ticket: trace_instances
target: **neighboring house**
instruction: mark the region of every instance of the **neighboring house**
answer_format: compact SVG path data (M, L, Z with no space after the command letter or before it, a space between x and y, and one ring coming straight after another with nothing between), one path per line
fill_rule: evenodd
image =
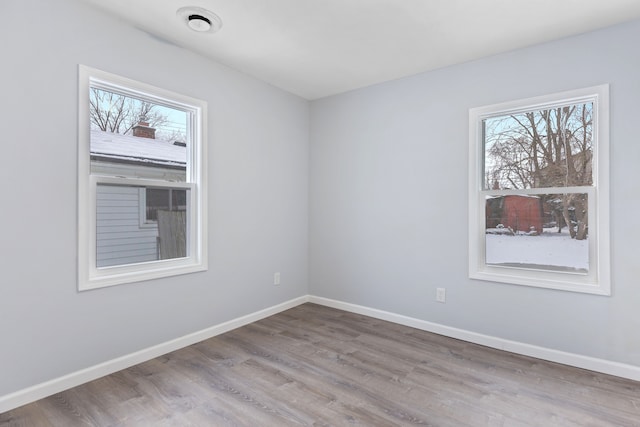
M495 228L500 224L506 228L509 228L515 232L519 231L526 232L536 231L538 233L542 233L543 229L543 212L541 199L537 196L508 195L489 198L486 203L486 228Z
M98 185L96 194L97 200L97 267L103 267L135 263L161 259L158 241L158 210L186 211L186 191L146 187L138 185L125 186L121 185ZM123 135L97 130L91 130L91 174L99 174L147 179L159 179L175 181L185 181L186 173L186 144L179 142L174 143L155 139L155 130L145 122L140 122L133 130L133 135Z

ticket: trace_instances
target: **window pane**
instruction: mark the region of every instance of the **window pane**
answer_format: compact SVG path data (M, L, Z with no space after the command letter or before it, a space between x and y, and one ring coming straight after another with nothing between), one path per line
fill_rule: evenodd
M146 190L146 221L157 221L158 217L157 212L161 210L175 211L186 210L187 191L183 189L148 188Z
M186 189L160 189L137 186L98 184L96 198L96 263L98 267L133 264L164 259L187 257L186 245L187 223L186 201L188 197ZM149 203L149 194L153 202L157 204L153 212L154 220L150 221L144 217L148 212L145 200ZM173 192L180 194L177 198L184 199L184 206L172 206L169 195Z
M187 192L184 190L173 189L171 192L171 210L186 210L187 200Z
M90 91L90 137L91 173L98 174L178 181L186 181L187 149L187 113L183 111L124 95L92 87Z
M589 269L588 216L588 194L553 194L492 196L486 197L486 263L490 265L583 273L587 273Z
M487 190L588 186L593 185L592 170L593 138L593 103L590 102L499 116L485 119L483 123L484 135L484 159L483 188Z
M146 188L146 221L157 221L157 210L170 210L170 189Z

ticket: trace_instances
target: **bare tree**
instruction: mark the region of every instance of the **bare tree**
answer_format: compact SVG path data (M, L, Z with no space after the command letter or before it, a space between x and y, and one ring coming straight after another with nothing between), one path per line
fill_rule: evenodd
M173 128L171 128L168 130L161 129L156 132L156 138L167 141L178 142L186 142L186 135L184 131Z
M90 120L92 127L105 131L122 134L130 133L132 128L142 120L150 124L149 126L156 128L168 122L167 116L157 111L156 105L151 103L123 95L95 88L91 88L90 93Z
M562 187L590 186L592 181L592 104L577 104L548 109L525 112L485 120L486 150L485 180L488 188L499 189L555 188ZM571 237L580 240L587 237L588 223L586 194L568 193L558 198L557 194L549 195L548 205L554 208L554 216L565 223L569 230Z

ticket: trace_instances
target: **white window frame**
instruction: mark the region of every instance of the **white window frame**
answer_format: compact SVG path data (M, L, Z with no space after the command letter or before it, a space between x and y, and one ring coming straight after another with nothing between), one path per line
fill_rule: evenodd
M473 279L602 295L611 295L610 270L609 225L609 85L605 84L597 86L469 109L469 277ZM576 104L584 102L593 102L593 133L594 137L592 162L593 178L593 186L577 188L588 195L589 233L589 272L584 274L492 265L486 264L486 219L485 207L487 195L532 194L563 194L563 187L538 188L525 190L485 190L483 172L484 152L483 119L528 111L547 109L559 105Z
M139 205L139 226L142 228L157 228L157 221L148 220L146 216L146 188L140 188L138 193L140 207Z
M80 291L207 270L207 167L206 162L207 118L207 103L201 100L79 64L78 206L78 287ZM91 174L90 144L89 92L92 86L147 100L186 112L189 116L188 127L191 131L187 152L186 182L182 182L114 176L102 173ZM189 189L187 228L187 257L96 268L96 188L100 184Z

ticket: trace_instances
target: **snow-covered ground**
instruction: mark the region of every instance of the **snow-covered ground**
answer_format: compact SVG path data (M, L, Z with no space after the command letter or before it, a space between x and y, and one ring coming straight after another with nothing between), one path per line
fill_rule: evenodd
M588 253L589 247L588 238L582 241L571 239L565 227L561 233L557 233L557 228L548 228L539 236L515 235L502 235L486 234L486 264L529 265L535 268L542 268L546 267L583 271L588 271Z

